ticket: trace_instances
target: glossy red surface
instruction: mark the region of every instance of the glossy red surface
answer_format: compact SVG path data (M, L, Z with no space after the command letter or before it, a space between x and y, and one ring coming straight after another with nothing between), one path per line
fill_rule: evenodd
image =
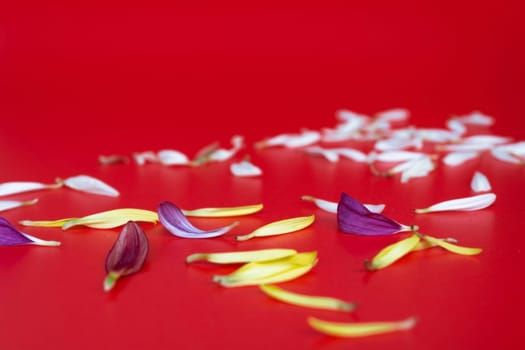
M103 293L104 260L120 230L24 228L25 232L62 242L62 247L0 247L0 337L2 350L47 348L62 349L207 349L212 348L247 349L355 348L364 349L479 349L514 348L524 339L521 324L525 310L523 272L525 168L496 161L488 155L457 168L440 167L428 177L401 184L398 179L374 178L367 167L347 160L332 164L297 150L253 149L253 142L279 133L334 126L336 109L346 108L369 114L392 107L409 108L413 125L443 127L448 116L479 110L497 119L490 132L524 140L525 87L523 10L520 1L336 2L313 3L268 1L255 4L233 1L200 1L177 5L169 1L2 2L0 6L0 181L52 181L56 178L89 173L119 188L120 198L99 197L64 189L15 195L12 199L39 198L39 204L2 213L10 221L78 216L120 207L155 209L160 201L170 200L185 208L264 203L263 212L238 219L241 224L222 238L189 241L171 236L160 225L142 224L149 237L150 253L143 271L121 280L111 293ZM294 248L301 251L318 250L320 262L307 276L281 285L296 292L330 295L359 302L359 309L350 315L292 307L270 299L253 287L226 289L211 282L212 275L232 271L230 267L183 263L188 253L272 247ZM362 262L399 237L363 237L338 233L335 217L299 200L304 193L335 201L343 190L366 202L387 203L385 214L403 223L417 223L428 235L456 237L462 244L484 248L483 254L469 258L437 250L415 253L381 271L365 273ZM229 162L190 168L132 164L98 165L98 155L174 148L192 155L203 146L218 140L225 148L233 134L245 135L248 146L238 156L248 155L265 173L258 179L235 178L228 172ZM414 315L419 321L411 331L360 339L336 339L315 332L305 323L308 316L341 321L399 320ZM412 209L446 199L470 194L468 183L475 169L487 174L498 197L493 207L478 212L414 215ZM316 223L304 231L278 237L236 242L233 237L273 220L316 213ZM199 227L210 228L237 220L229 219L191 219Z

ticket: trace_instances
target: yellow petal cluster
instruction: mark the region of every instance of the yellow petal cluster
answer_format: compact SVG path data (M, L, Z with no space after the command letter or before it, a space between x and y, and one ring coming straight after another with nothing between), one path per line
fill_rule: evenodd
M317 262L317 251L312 252L298 253L287 257L275 260L255 262L247 263L228 275L217 275L213 277L214 281L226 287L232 287L254 285L278 283L288 281L299 277L305 274L313 268Z
M354 310L356 306L355 303L351 303L338 299L330 297L305 295L288 291L277 286L273 285L261 285L260 288L264 293L273 298L283 302L299 306L313 308L349 312Z
M305 228L309 226L313 223L315 219L314 214L309 216L297 217L273 222L266 225L260 227L254 231L248 234L235 237L237 240L242 241L250 239L256 237L261 237L277 235L298 231Z
M401 321L385 322L354 322L348 323L324 321L313 317L310 317L306 320L311 327L320 332L328 335L340 337L363 337L392 332L412 329L416 323L416 319L412 317Z

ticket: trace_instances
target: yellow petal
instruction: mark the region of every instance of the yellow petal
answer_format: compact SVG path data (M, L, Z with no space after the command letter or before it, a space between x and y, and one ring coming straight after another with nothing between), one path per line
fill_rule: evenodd
M430 243L441 247L447 250L457 254L466 255L476 255L482 252L482 248L475 248L459 246L437 238L426 235L421 235L422 238Z
M412 251L417 251L432 248L438 246L435 244L425 240L421 240L413 249ZM443 238L439 240L441 240L452 243L457 243L457 240L453 238Z
M186 259L187 263L204 260L210 262L220 264L229 264L240 263L257 262L275 260L284 258L296 254L297 251L290 249L261 249L261 250L229 252L207 253L197 253L189 255Z
M312 216L297 217L273 222L269 224L265 225L246 235L238 236L237 235L236 239L242 241L250 239L254 237L260 237L285 234L303 229L307 227L313 223L315 219L315 215L310 215Z
M420 239L415 233L408 238L402 240L388 246L384 248L373 258L371 262L365 264L369 270L374 270L383 268L390 265L412 251L416 247L420 240Z
M289 257L271 261L247 263L229 275L223 276L214 276L213 280L226 287L231 287L253 285L277 283L291 280L303 275L312 269L317 262L317 252L309 252L305 253L299 253Z
M314 308L341 311L353 311L355 308L355 304L343 301L335 298L319 296L310 296L287 291L275 285L261 285L260 288L265 294L278 300L287 303L300 306Z
M23 220L19 222L22 225L26 226L45 227L61 227L67 222L72 220L76 220L78 218L66 218L64 219L55 220L49 221L41 221L43 220L37 221L27 220Z
M94 214L80 218L67 221L62 227L64 230L74 226L81 225L87 226L93 228L112 228L124 225L130 220L135 221L156 223L158 220L158 216L156 212L142 209L125 208L121 209L116 209Z
M257 204L255 205L251 205L235 207L213 208L203 208L191 210L182 210L184 215L188 216L201 217L225 217L238 216L249 215L257 212L263 209L263 204Z
M362 337L397 331L412 329L416 323L416 319L413 317L400 321L388 322L371 322L351 323L331 322L318 319L310 316L307 321L311 327L322 333L333 336L344 337Z

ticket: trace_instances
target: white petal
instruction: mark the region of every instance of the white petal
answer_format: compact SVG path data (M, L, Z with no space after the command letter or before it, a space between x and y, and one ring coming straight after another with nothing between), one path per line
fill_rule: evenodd
M213 151L211 155L210 154L210 159L216 161L224 161L229 159L232 157L243 147L244 143L244 138L241 136L237 135L232 137L231 141L232 145L232 149L220 149Z
M415 209L416 213L425 213L441 211L471 211L483 209L491 205L495 200L497 196L493 193L488 193L462 198L449 200L437 203L427 208L421 209Z
M317 207L330 213L337 214L338 202L334 202L321 199L309 196L303 196L302 198L303 200L312 201ZM384 204L362 204L370 211L376 213L380 213L384 210L385 206Z
M465 124L460 121L456 119L451 119L447 121L447 126L450 130L458 135L462 135L466 133L467 130Z
M491 186L489 181L487 177L485 175L478 171L476 171L471 181L471 189L475 192L487 192L491 190Z
M410 116L410 112L406 109L400 108L394 108L396 109L391 109L380 112L376 114L376 118L379 120L390 122L400 121L404 121L408 120Z
M425 156L425 154L420 152L415 152L407 151L398 150L394 151L389 151L380 153L374 158L378 161L389 162L402 162L416 159Z
M232 163L230 166L230 171L236 176L242 177L253 176L258 176L262 174L262 170L247 160L243 160L242 162L236 163Z
M464 144L485 144L494 145L506 143L511 141L512 139L509 137L500 136L494 135L473 135L475 136L470 136L463 139L462 142Z
M396 137L392 138L381 140L375 143L374 148L380 151L385 151L398 150L411 147L420 148L422 147L422 143L421 139L417 138L399 138Z
M519 156L525 156L525 141L515 143L501 146L496 147L499 149L512 154Z
M0 200L0 211L3 211L20 207L30 205L37 203L38 199L34 199L29 201L24 201L4 200Z
M475 158L479 156L479 153L474 151L471 151L467 152L452 152L446 155L443 159L444 164L448 165L449 166L455 166L460 165L469 160Z
M364 153L358 150L350 148L336 148L338 149L333 149L337 154L355 161L360 162L366 162L368 158L368 156Z
M474 143L470 144L456 143L457 144L438 145L436 148L443 151L458 152L468 152L483 151L488 150L494 147L494 145L488 144L478 144Z
M327 159L328 161L332 162L336 162L339 160L339 156L336 151L328 149L323 148L318 146L311 146L313 147L308 147L306 150L307 153L315 155L320 155Z
M292 148L302 147L310 145L319 141L321 137L320 133L316 131L304 131L301 135L290 138L284 145L287 147Z
M428 141L435 142L439 142L437 143L444 142L455 141L459 140L459 136L455 133L449 130L443 129L417 129L416 132L417 137Z
M385 204L362 204L370 211L376 213L380 213L384 210L385 206Z
M184 165L189 164L189 160L187 156L183 153L179 151L175 150L162 150L157 153L158 160L164 165Z
M0 196L4 196L26 192L47 189L58 188L62 186L62 182L58 182L54 184L45 184L37 182L25 182L8 182L0 184Z
M494 124L494 118L493 118L482 113L478 111L475 111L468 115L455 118L456 119L463 123L468 124L485 126L489 126Z
M151 151L147 151L143 152L133 153L132 156L135 161L138 165L143 165L147 162L156 162L158 161L157 157L155 153Z
M496 148L491 150L491 153L493 157L499 160L510 163L515 164L520 164L524 162L512 154L502 149Z
M364 125L369 121L370 117L351 111L343 109L342 110L338 110L336 113L336 118L349 124L353 122L357 129Z
M47 246L60 246L61 244L60 242L47 240L43 240L29 234L21 232L21 234L32 241L34 245Z
M430 157L424 157L413 162L412 166L406 169L402 173L401 178L401 182L404 183L408 182L409 179L417 177L422 177L427 176L433 169L434 171L435 166Z
M109 185L100 180L90 176L86 175L79 175L77 176L70 177L64 180L64 185L74 190L95 194L100 195L115 197L119 196L119 192L115 189Z

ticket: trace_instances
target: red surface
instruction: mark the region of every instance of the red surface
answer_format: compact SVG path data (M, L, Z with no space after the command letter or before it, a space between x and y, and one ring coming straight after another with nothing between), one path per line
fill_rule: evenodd
M123 348L180 349L356 348L363 349L476 349L515 348L522 341L524 220L524 168L498 162L487 156L458 168L441 167L426 178L401 184L395 179L374 178L366 167L346 160L333 165L295 150L253 150L252 143L269 135L335 125L334 111L343 107L369 114L394 106L411 109L413 125L442 127L449 115L479 110L497 118L491 132L524 139L525 87L523 10L519 1L461 2L325 2L318 4L272 1L252 5L241 1L174 3L167 1L107 1L35 3L4 1L0 7L0 182L20 180L51 182L56 177L90 174L116 186L123 195L115 199L92 196L64 189L9 197L19 199L40 198L38 205L2 213L10 221L78 216L120 207L155 208L161 200L171 200L183 208L264 203L265 210L240 220L242 224L221 239L187 240L171 237L160 225L143 224L150 241L150 253L143 271L121 281L111 293L102 292L105 257L120 230L25 228L28 233L63 242L61 247L0 247L0 336L2 349L119 349ZM211 275L232 270L205 264L184 265L184 258L192 252L281 247L319 251L320 262L308 275L282 285L298 292L331 295L359 302L359 309L350 315L304 309L277 303L254 288L224 289L211 282ZM361 237L338 233L334 216L320 212L298 198L306 193L335 201L343 190L366 202L387 203L385 214L403 223L417 223L428 235L457 237L463 244L485 249L478 257L464 257L437 250L417 253L375 274L363 271L362 262L399 237ZM228 174L228 163L207 165L201 168L97 164L97 155L174 148L191 154L215 140L227 147L232 134L244 135L249 146L244 150L265 172L260 179L237 179ZM415 315L419 322L412 331L361 339L335 339L314 332L305 322L310 315L329 320L350 321L396 320ZM411 209L469 193L468 181L476 168L488 175L499 198L491 208L474 213L447 213L415 217ZM318 216L313 227L291 235L236 243L233 237L273 220L312 213ZM230 223L233 219L194 219L196 225L205 228Z

